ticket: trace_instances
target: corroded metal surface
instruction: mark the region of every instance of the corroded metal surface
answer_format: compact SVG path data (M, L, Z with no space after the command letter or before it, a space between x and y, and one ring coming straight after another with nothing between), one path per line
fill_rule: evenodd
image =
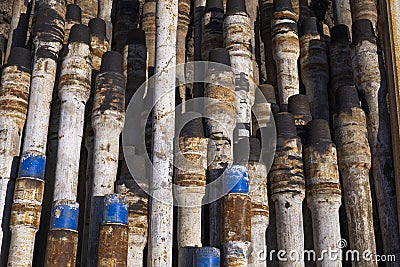
M350 5L350 0L333 0L332 2L334 13L334 17L335 25L343 24L347 26L349 28L351 28L352 22L352 17Z
M201 52L203 61L208 61L210 51L214 48L219 48L223 46L223 23L224 11L222 5L218 7L216 6L206 6L208 8L204 14L202 24ZM210 1L213 2L219 2L217 1ZM220 1L222 4L222 0Z
M99 5L98 0L75 0L75 4L79 5L79 6L82 10L82 22L83 24L88 25L89 21L92 19L97 17L98 13Z
M156 13L156 1L146 1L144 5L143 4L142 29L145 31L146 35L146 45L148 49L148 64L149 68L154 68L155 62L155 49L156 27L155 17Z
M354 22L361 19L367 19L371 21L376 34L377 34L378 26L378 16L377 5L377 1L373 0L350 0L350 2L352 21Z
M108 224L100 226L99 244L99 248L97 256L98 258L97 267L127 267L128 239L128 228L126 225Z
M65 230L57 230L53 231L50 231L48 237L46 251L46 257L44 265L49 267L58 266L72 267L76 266L76 260L78 237L78 232Z
M113 28L111 14L113 5L113 1L111 0L98 0L98 17L102 19L106 22L106 36L110 43L112 43L113 32Z
M274 9L272 0L260 0L260 28L261 38L264 44L265 61L265 65L267 77L266 81L270 84L275 85L277 84L277 77L276 70L277 72L275 61L273 57L272 48L272 33L271 24L273 17Z
M119 0L116 6L116 12L114 26L114 31L113 29L114 36L115 50L121 53L124 53L124 48L127 43L128 37L128 32L132 29L136 28L138 24L139 10L139 0Z

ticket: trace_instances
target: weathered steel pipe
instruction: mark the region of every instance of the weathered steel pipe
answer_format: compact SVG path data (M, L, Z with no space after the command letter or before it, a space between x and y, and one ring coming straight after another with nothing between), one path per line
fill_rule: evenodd
M144 31L145 31L146 35L146 43L148 50L148 57L149 75L152 69L154 71L155 61L156 29L156 17L155 19L156 11L156 1L154 0L146 0L145 4L143 5L142 26L141 26ZM152 72L151 75L153 74Z
M293 95L299 94L299 77L297 61L300 54L300 49L297 28L297 21L298 17L293 10L290 0L278 0L274 2L275 8L272 24L272 47L273 57L276 63L277 71L277 80L281 110L285 111L288 103L288 98Z
M293 115L289 113L279 113L275 115L275 120L277 131L277 143L274 162L270 171L270 183L271 197L275 204L276 212L277 244L279 250L284 250L287 254L285 255L288 260L279 262L279 266L304 266L304 262L302 258L304 251L304 241L303 224L302 205L305 195L305 181L303 172L302 149L301 141L297 134ZM290 256L289 253L295 254Z
M337 244L341 240L339 214L339 208L341 205L341 188L339 178L339 173L337 163L336 148L331 139L330 130L328 121L320 119L316 119L308 123L308 135L307 142L304 149L304 159L306 175L306 186L307 204L311 211L312 217L314 244L315 251L319 258L324 257L317 261L317 266L336 267L341 266L341 251ZM323 256L326 250L331 251L338 251L333 257Z
M333 120L335 131L335 137L338 153L338 162L341 175L349 229L350 249L356 250L360 252L369 251L372 255L376 255L376 248L373 221L373 212L369 176L369 172L371 165L371 155L370 148L368 144L368 136L366 119L364 111L360 107L357 91L354 86L345 86L339 88L337 92L337 113L334 115ZM356 262L354 266L377 266L377 261L369 261L363 258Z
M378 34L378 17L377 2L374 0L350 0L351 13L352 17L352 21L353 23L358 20L362 19L366 19L371 21L375 34Z
M52 218L53 222L48 235L47 251L46 255L45 266L53 266L58 263L64 266L74 266L76 257L78 233L76 226L72 229L68 228L71 225L60 225L53 223L58 220L63 220L68 221L76 218L61 217L57 212L61 205L65 212L60 215L67 216L74 214L78 215L80 205L76 202L77 198L80 154L84 125L84 121L85 105L90 96L91 86L91 67L92 59L90 43L90 27L81 24L72 26L68 44L67 53L63 60L61 71L58 96L61 102L60 120L58 134L58 147L53 200L54 200Z
M227 2L226 13L223 24L223 29L224 45L229 52L231 65L236 76L237 79L242 75L247 82L247 88L241 88L247 90L240 90L237 94L236 98L237 103L240 102L246 107L242 112L238 109L238 123L244 123L249 125L251 120L251 107L254 103L255 93L253 71L253 63L251 42L252 38L251 24L250 17L246 10L246 5L244 0L229 0Z
M259 29L258 22L259 24L258 18L259 0L246 0L245 3L247 12L249 15L250 19L251 33L250 31L251 37L251 49L253 64L253 78L255 83L258 84L260 83L259 76L259 67L256 60L256 55L258 47L259 37L259 32L258 34Z
M311 113L314 119L324 119L329 121L330 118L329 113L328 88L329 78L329 67L327 58L325 41L321 37L317 28L317 22L315 17L304 18L302 22L302 35L300 39L301 54L300 55L301 75L302 81L306 89L306 94L310 103Z
M1 142L0 157L0 177L1 181L0 202L0 244L4 243L7 249L9 240L3 238L3 231L8 233L9 229L10 211L6 209L6 205L13 191L14 181L16 175L17 161L20 151L21 141L23 129L25 124L28 107L28 103L31 74L31 51L27 49L18 47L11 49L11 51L7 65L3 68L2 72L0 92L0 138Z
M210 247L199 247L201 248L197 248L194 255L193 264L194 267L219 267L220 265L220 252L218 248Z
M247 168L245 166L234 164L229 167L224 174L225 178L224 185L224 191L230 192L223 197L222 220L222 242L225 267L244 267L248 266L249 258L249 251L251 243L251 215L250 217L252 204L249 194L249 181Z
M299 135L303 142L303 144L306 139L307 133L306 127L307 129L307 124L313 119L311 113L309 104L308 99L306 95L298 94L300 95L294 95L289 98L288 110L293 116L295 120L295 124L297 129L297 134Z
M179 248L186 247L202 247L201 236L202 222L201 209L203 197L205 196L206 190L207 148L208 141L204 134L202 118L191 119L183 128L180 133L178 143L179 147L176 148L177 153L175 157L176 166L175 177L175 182L176 186L174 194L178 205L178 244ZM182 253L178 256L182 259Z
M222 70L210 68L207 73L209 81L217 81L220 85L209 83L205 85L205 95L208 99L205 105L206 120L206 134L210 138L208 150L209 155L214 155L214 158L208 158L209 182L217 180L222 174L227 166L233 163L232 145L233 139L233 131L236 124L235 86L235 81L234 74L230 69ZM218 200L210 204L209 208L210 226L210 245L216 247L220 247L220 240L221 236L220 231L221 204ZM211 50L209 60L211 61L230 66L230 58L228 52L224 47ZM210 194L215 197L220 195L220 189L214 186Z
M14 0L12 6L12 16L10 24L10 31L8 37L7 47L6 52L4 56L5 61L8 62L8 58L13 47L24 47L25 45L26 38L30 16L31 11L33 2L32 0Z
M201 52L203 61L207 61L209 58L209 54L211 50L215 48L219 48L223 47L223 26L224 10L222 0L207 0L206 5L205 12L203 18L202 25Z
M112 13L113 1L111 0L98 0L98 18L100 18L104 20L106 24L106 36L110 43L111 45L112 41L113 33L113 28L111 14Z
M150 185L151 187L151 194L153 198L151 204L150 225L152 233L150 240L149 261L151 262L150 267L161 266L172 267L173 219L173 197L172 193L173 165L173 138L175 130L174 128L175 90L171 90L175 85L176 74L174 68L176 64L177 23L178 19L178 0L157 0L156 21L156 47L155 72L158 76L154 83L153 101L154 105L153 118L153 171ZM171 23L164 23L167 21Z
M268 84L264 84L259 86L259 90L256 91L255 99L255 103L252 109L254 115L252 121L253 135L256 135L260 128L267 127L273 118L272 104L269 101L268 96L274 88ZM273 107L276 108L276 106Z
M330 93L329 95L330 107L334 114L335 110L336 104L335 105L336 92L340 87L345 86L350 86L354 84L353 72L350 51L349 31L346 25L336 25L331 30L331 40L329 52L330 74Z
M120 134L123 128L124 123L125 91L125 81L123 71L122 57L120 53L113 51L108 51L103 56L100 72L96 79L96 90L94 96L92 118L92 125L94 132L93 165L93 181L91 203L91 211L89 229L89 252L88 259L90 262L89 266L95 266L96 260L98 242L97 241L102 212L101 206L105 195L114 193L114 183L116 179L118 164Z
M347 26L350 30L352 23L352 17L350 4L350 0L333 0L332 2L334 14L334 19L335 25L343 24Z
M102 225L100 226L99 241L99 245L97 267L111 267L127 266L128 242L128 207L125 202L125 197L118 194L111 194L104 197L104 203L102 221Z
M67 4L66 15L64 33L64 40L63 44L65 45L68 44L71 28L76 24L81 24L81 10L79 6L74 4L69 4L68 6Z
M277 72L276 65L275 61L273 57L272 46L272 22L273 18L274 10L273 0L260 0L260 24L261 38L264 44L265 61L266 75L267 75L266 80L267 83L276 86L277 84Z
M395 180L393 167L392 148L389 112L387 102L387 88L386 75L383 63L382 51L379 46L370 21L365 19L354 21L353 26L352 60L355 85L361 94L362 101L365 105L367 119L368 139L371 150L372 162L372 172L377 200L380 226L382 232L383 250L385 254L396 254L400 253L400 239L398 219L396 208L396 203Z
M75 4L79 6L81 8L82 12L82 20L83 24L88 25L90 20L96 18L98 14L99 5L98 0L75 0Z
M57 62L58 54L62 44L64 36L65 4L64 0L54 1L44 2L39 6L37 19L34 31L34 36L35 56L33 66L28 113L25 130L26 134L25 136L23 149L13 202L10 226L12 234L8 262L8 266L31 266L32 262L35 239L35 235L38 229L39 225L44 186L44 172L46 164L46 157L45 153L46 146L50 112L50 106L56 74Z
M122 54L124 52L124 48L127 43L128 33L130 30L136 28L138 23L139 11L139 0L130 1L132 0L119 0L117 6L117 10L115 19L114 34L115 50Z

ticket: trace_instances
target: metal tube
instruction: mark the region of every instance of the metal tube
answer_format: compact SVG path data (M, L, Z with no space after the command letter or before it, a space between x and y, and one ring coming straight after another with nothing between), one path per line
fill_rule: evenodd
M352 20L350 4L350 0L333 0L332 2L334 13L334 19L335 25L343 24L347 26L350 30L352 24Z
M215 48L223 47L223 24L224 10L222 0L206 0L206 6L201 27L202 27L201 50L202 57L201 57L203 61L208 61L210 51Z
M367 19L371 21L375 34L378 34L378 19L377 2L374 0L350 0L351 14L353 23L358 20L363 19Z
M151 182L151 194L153 198L151 204L150 226L152 233L150 240L150 246L151 246L149 258L151 261L150 267L172 267L172 251L173 211L172 178L173 172L173 138L175 130L173 126L175 119L173 114L175 107L175 91L170 88L174 88L176 75L174 67L176 66L176 37L178 14L178 0L157 0L156 21L156 46L155 73L159 76L155 80L153 96L154 109L153 116L153 170ZM168 21L171 23L164 23Z
M398 219L396 208L396 198L392 148L389 112L386 98L387 96L387 86L386 75L383 63L382 52L378 45L378 41L374 34L371 22L365 19L354 21L353 28L352 59L355 85L361 94L362 101L366 106L368 137L372 158L372 172L377 200L380 226L382 232L383 250L385 254L400 254L400 239Z
M98 18L100 18L104 20L106 24L106 36L109 41L110 45L112 43L113 31L113 27L111 18L111 14L113 5L113 1L111 0L98 0ZM111 49L111 47L108 48Z
M299 94L299 78L297 61L300 54L300 49L297 31L297 23L298 17L293 10L290 0L277 0L275 3L275 10L272 23L272 47L273 57L276 63L277 71L277 81L279 94L280 106L282 111L285 111L288 103L288 98L292 95Z
M82 23L86 25L88 25L90 20L96 18L98 14L99 4L98 0L75 0L75 4L79 6L82 10Z
M91 65L90 28L81 24L72 26L70 37L68 43L68 52L64 58L61 68L61 72L59 86L59 96L61 103L60 120L58 134L58 147L53 200L55 211L61 201L66 209L79 211L79 206L77 202L78 180L80 155L84 124L84 119L85 105L90 96L91 84ZM47 249L45 266L53 266L53 263L62 262L63 257L67 257L65 262L66 266L74 266L75 262L77 247L77 229L62 228L52 225L48 237ZM59 216L53 210L52 217ZM59 253L59 248L62 248L63 253Z
M154 0L146 0L145 4L143 6L142 29L145 31L146 35L146 44L148 51L148 57L149 75L150 77L150 73L154 70L155 62L155 50L156 40L155 42L156 36L156 17L155 19L156 11L156 1Z
M274 10L273 0L261 0L260 7L260 24L261 38L264 44L265 62L266 73L267 77L266 82L276 87L277 83L276 64L273 57L272 46L272 22L273 18Z
M46 159L45 152L46 147L50 112L50 106L56 73L58 53L61 48L64 35L65 0L44 2L39 6L38 14L34 34L35 56L33 66L30 98L25 132L26 132L18 177L16 181L16 188L12 210L10 227L12 232L11 242L8 263L9 266L31 266L35 239L35 235L38 229L39 225L44 185L44 172L46 164ZM30 214L30 219L26 220L26 214Z
M0 140L2 140L0 143L0 177L1 181L0 202L0 225L2 226L0 230L0 241L3 245L0 249L3 247L7 249L9 244L9 233L10 210L7 209L6 203L10 202L13 193L17 166L17 161L20 151L21 141L23 129L25 124L28 107L28 103L31 74L31 51L26 48L12 48L7 65L2 70L0 94Z
M69 4L68 6L67 4L66 15L64 33L64 40L63 44L65 45L68 44L71 28L76 24L81 24L81 10L79 6L74 4Z
M297 134L301 139L303 143L306 139L307 133L306 128L307 130L307 125L313 118L311 114L310 108L307 96L305 95L300 94L298 95L294 95L289 98L288 111L293 115L295 122L295 123L297 130Z
M92 118L92 125L94 132L93 163L93 182L91 204L91 211L89 227L89 252L88 259L90 262L89 266L96 266L96 258L97 252L99 227L102 213L101 206L105 195L110 194L114 192L114 183L116 179L118 164L120 134L123 128L124 123L125 91L125 81L123 71L122 57L120 53L112 51L108 51L103 56L100 71L96 79L96 90L94 96Z
M304 239L303 224L302 205L305 195L305 181L303 173L302 146L300 139L296 133L296 129L293 115L289 113L279 113L275 115L275 120L277 131L277 144L274 162L270 171L270 183L271 197L275 204L276 212L277 243L278 249L286 252L285 256L287 261L279 261L279 266L304 266L304 262L302 258L304 251Z
M132 0L118 0L116 15L115 19L114 34L115 50L123 54L125 45L127 44L128 34L129 31L136 28L138 24L139 14L139 0L130 1Z
M319 260L322 256L322 259L317 261L317 266L336 267L341 266L341 250L337 243L341 240L339 214L339 208L341 205L341 189L336 154L336 148L331 139L329 124L326 120L317 119L308 123L308 134L307 143L304 149L304 159L306 174L306 186L307 204L311 211L312 215L312 220L315 252ZM338 251L333 257L324 255L324 251Z
M366 119L364 112L360 107L357 91L354 86L345 86L339 88L337 92L337 112L334 116L333 120L335 131L335 138L337 146L339 168L342 178L344 197L349 226L350 248L361 252L369 251L372 255L376 255L376 248L373 221L373 214L371 194L369 178L369 172L371 165L371 157L370 148L368 144L368 137ZM357 262L356 261L355 266L377 266L376 260L367 260L364 258Z

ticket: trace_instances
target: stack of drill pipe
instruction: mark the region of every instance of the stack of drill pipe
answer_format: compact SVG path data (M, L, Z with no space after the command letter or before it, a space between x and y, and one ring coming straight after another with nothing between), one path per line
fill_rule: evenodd
M7 62L7 60L11 51L12 47L21 47L25 46L25 44L29 22L31 9L32 9L33 0L14 0L12 8L12 16L10 26L10 31L8 37L7 49L6 51L5 58Z
M251 214L252 203L249 194L249 181L247 168L242 165L234 164L228 167L224 175L224 191L228 191L228 194L224 196L223 200L222 215L222 242L224 261L224 267L247 267L249 262L249 251L251 244L251 230L252 216L248 216Z
M176 75L174 68L176 65L176 55L178 12L178 0L157 0L156 23L156 45L155 72L158 76L154 83L153 101L154 105L153 118L153 147L152 151L153 169L151 180L151 190L152 200L150 206L151 211L150 218L150 226L152 233L150 238L149 261L151 266L172 266L173 222L173 194L172 190L174 149L173 142L175 120L174 116L175 102L175 90L170 90L175 87Z
M75 24L81 24L81 10L79 6L74 4L68 4L67 7L66 16L64 34L64 40L63 44L66 45L68 42L71 29Z
M375 37L371 22L365 19L354 21L353 26L352 59L354 74L355 85L361 94L362 99L365 104L367 119L368 137L372 158L372 175L373 175L379 215L380 227L382 232L383 250L385 254L396 254L400 253L400 239L396 209L396 204L395 181L393 165L391 135L389 114L386 97L387 97L387 88L386 75L383 63L382 52Z
M12 266L30 266L32 262L35 235L38 230L44 189L44 172L46 164L46 157L45 152L46 146L50 112L50 106L56 74L57 62L58 54L62 44L64 35L65 1L53 1L48 4L43 2L38 8L38 15L34 32L34 38L35 54L33 66L28 113L25 131L26 132L18 177L16 183L10 225L12 234L8 264ZM29 220L26 220L27 216L29 213Z
M98 0L98 18L100 18L104 20L106 24L106 36L110 43L111 45L112 41L113 34L113 28L111 15L113 6L113 1L111 0ZM111 48L110 46L109 49Z
M329 67L326 52L326 45L324 40L322 40L317 28L317 22L315 17L310 17L302 20L302 35L300 39L301 55L300 54L301 74L302 81L305 87L313 118L317 119L318 118L328 120L330 119L329 112L328 90L329 76Z
M88 25L89 21L92 19L96 18L98 14L99 5L99 1L97 0L75 0L75 4L77 4L82 10L82 23L86 25Z
M331 41L329 50L330 74L331 83L330 86L330 92L329 97L331 110L335 110L335 98L337 89L343 86L350 86L354 84L353 72L351 60L350 51L349 31L346 25L335 25L331 30Z
M196 267L220 267L220 252L218 248L210 247L201 247L196 249L195 254L193 258L193 266Z
M261 0L260 5L260 24L261 38L264 44L265 64L267 78L266 76L266 82L275 86L277 83L276 78L277 80L276 67L275 60L273 59L272 46L272 31L271 24L273 16L274 11L273 0Z
M206 8L204 13L202 25L201 52L203 61L207 61L209 58L209 54L211 50L215 48L219 48L223 46L223 24L224 10L222 0L208 0L206 4Z
M146 43L148 51L148 59L149 73L148 77L149 77L154 73L150 73L154 71L155 59L155 48L156 26L156 17L155 19L156 11L156 1L154 0L146 0L145 4L143 6L142 24L141 28L145 31L146 39Z
M102 221L99 234L99 248L97 256L99 258L96 266L100 267L121 266L127 266L128 242L128 207L125 202L126 201L124 196L117 194L109 194L104 197L104 201Z
M144 183L143 182L146 177L146 169L144 157L132 154L134 155L128 155L134 176L133 177L125 161L122 164L120 178L117 183L117 192L124 195L126 204L128 205L128 246L127 267L139 267L143 266L144 249L147 243L148 231L148 195L143 189L147 189L148 184Z
M266 267L266 261L259 258L260 251L264 251L266 254L266 233L269 223L269 208L268 203L267 180L267 169L264 163L260 162L261 146L259 140L254 137L249 138L250 151L247 166L249 178L249 194L251 198L251 245L250 266L259 267Z
M27 49L18 47L11 50L10 56L7 65L3 68L2 72L0 92L0 138L1 142L0 165L0 177L1 181L0 202L0 225L2 226L0 230L0 245L4 243L3 247L7 251L9 242L9 231L8 227L10 218L10 207L14 184L14 180L16 175L17 161L20 151L21 139L27 113L31 74L31 52Z
M369 179L369 172L371 165L371 157L370 148L368 144L368 137L366 117L364 112L360 107L357 91L354 86L342 86L337 91L337 111L333 118L333 122L335 130L335 138L338 154L338 163L341 176L349 229L350 249L364 252L368 250L372 255L376 255L376 248L373 221L373 213L370 184ZM363 258L358 262L357 266L377 266L376 261L368 261Z
M89 27L91 31L92 65L91 90L91 94L85 108L85 132L84 137L85 147L87 151L86 159L85 182L85 209L82 244L82 255L86 255L88 247L88 238L90 210L92 181L93 173L93 156L94 138L94 134L91 122L91 116L93 104L93 99L96 77L100 70L102 57L104 53L108 50L109 43L105 36L106 30L106 26L104 20L97 18L89 20Z
M250 108L254 103L254 97L255 89L253 85L254 78L253 75L253 62L251 46L252 35L250 17L246 11L246 5L244 0L229 0L227 2L226 13L223 24L223 29L224 45L228 51L230 56L231 66L238 79L242 73L247 81L248 87L245 93L243 94L238 93L237 98L247 106L245 114L251 114ZM250 124L251 116L243 117L238 116L238 118L240 123Z
M299 257L288 257L291 255L286 255L288 260L280 262L280 266L304 266L304 261L301 260L304 250L304 242L302 204L305 196L305 181L303 173L302 148L301 140L296 133L295 121L293 115L289 113L279 113L275 115L275 120L277 131L277 143L274 162L270 171L270 183L271 197L275 204L276 214L277 241L278 249L286 251L288 253L293 251L294 255Z
M201 212L202 201L206 191L207 149L208 141L204 134L202 118L198 117L191 120L183 127L180 133L178 143L180 147L175 150L179 152L175 157L176 166L175 177L175 182L176 186L174 195L177 200L178 208L178 244L179 248L188 247L202 247L201 239L202 219ZM180 262L187 260L182 258L187 256L192 259L190 255L179 254Z
M297 28L297 21L298 17L292 8L291 1L289 0L278 0L274 2L275 11L273 15L272 28L272 47L273 57L276 63L277 71L277 80L279 95L279 103L282 111L286 110L288 102L288 98L293 95L299 94L299 78L297 61L300 54L300 49Z
M88 256L89 266L95 266L97 251L99 227L101 220L103 199L106 194L110 194L114 192L114 183L116 179L118 164L120 134L124 125L125 89L125 81L123 71L122 57L120 53L112 51L108 51L103 56L100 71L96 79L96 90L94 95L92 117L92 125L94 132L93 163L93 182L90 209L89 238L88 242L89 246L89 251Z
M306 95L298 94L300 95L295 95L290 97L289 99L288 110L293 116L294 117L298 135L301 137L302 141L304 141L306 137L307 133L306 132L306 127L307 125L313 118L311 114L310 108L307 96Z
M313 228L314 246L316 254L319 258L327 250L331 251L338 250L338 253L331 258L325 257L320 261L318 261L317 266L325 266L330 267L340 266L341 257L340 256L341 251L337 244L341 237L340 231L339 208L341 205L341 188L339 178L339 173L337 163L336 148L331 139L330 129L328 121L320 119L316 119L308 123L308 135L307 142L304 149L304 159L306 175L306 184L307 204L311 211Z
M334 14L334 19L335 25L343 24L347 26L349 28L351 28L352 22L352 18L350 4L350 0L333 0L332 2Z
M53 200L54 200L52 218L52 223L48 238L45 265L52 266L56 263L74 266L76 257L78 233L76 228L77 224L70 225L70 220L78 222L79 206L77 202L78 181L80 153L84 126L84 117L85 105L90 95L91 87L91 65L90 28L81 24L72 27L70 37L68 43L68 51L62 62L58 96L61 101L61 109L58 135L59 135L55 181Z
M373 0L349 0L350 2L352 21L353 23L359 20L364 19L370 20L372 24L375 34L378 34L378 18L377 1Z
M209 159L208 165L209 177L209 182L213 182L219 178L227 166L233 162L232 148L231 144L233 140L233 132L236 122L236 116L234 74L232 71L227 69L223 71L216 69L210 68L207 74L210 81L218 82L221 85L209 84L205 84L205 97L209 98L205 106L205 111L207 120L206 125L206 135L210 138L209 142L208 153L214 155L214 159ZM216 247L220 247L220 201L216 201L210 204L210 245ZM230 65L229 55L226 49L222 48L217 48L210 51L210 61L216 62L221 64ZM218 187L213 187L212 195L216 196L220 193Z
M139 0L119 0L117 6L117 10L115 19L114 34L115 50L123 54L125 45L127 44L128 32L132 29L136 28L138 23L139 9Z

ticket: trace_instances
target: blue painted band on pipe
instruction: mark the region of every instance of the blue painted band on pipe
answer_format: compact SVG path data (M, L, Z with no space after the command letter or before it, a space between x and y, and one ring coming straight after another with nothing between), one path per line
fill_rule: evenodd
M220 265L220 253L219 249L212 247L201 247L196 250L194 257L194 267L219 267Z
M224 174L224 192L234 193L238 193L247 194L249 191L249 182L248 171L246 167L241 165L237 165L235 164L226 169L225 173Z
M19 170L19 177L30 177L39 179L44 180L45 169L46 165L46 159L45 155L40 155L35 153L29 152L24 152L21 158L21 160Z
M128 224L128 207L125 202L125 198L123 195L119 194L109 194L111 195L106 195L104 199L103 212L103 217L102 222L103 224L107 223Z
M79 208L79 204L75 202L69 201L56 201L53 206L51 222L51 230L55 229L59 229L72 230L77 231L78 229Z

